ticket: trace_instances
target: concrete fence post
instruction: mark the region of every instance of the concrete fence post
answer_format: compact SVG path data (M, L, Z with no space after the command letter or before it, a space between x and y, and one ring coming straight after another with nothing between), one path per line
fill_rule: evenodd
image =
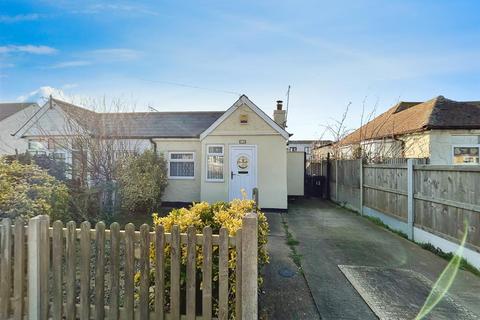
M242 269L242 288L241 292L242 310L242 320L258 319L258 221L256 212L251 212L244 217L242 223Z
M414 239L413 233L414 215L414 176L413 163L413 159L408 159L407 162L407 215L408 233L407 235L410 240Z
M361 157L359 160L359 185L360 189L359 198L359 204L360 208L359 209L360 215L364 216L363 215L363 160Z
M339 162L336 158L335 160L335 202L339 203L339 196L338 192L339 188L338 173L338 168Z
M259 191L257 187L254 187L252 191L252 200L254 200L254 207L255 211L257 211L259 207Z
M28 320L43 320L48 318L48 276L50 255L49 236L49 217L45 215L37 216L31 219L28 224L28 298Z

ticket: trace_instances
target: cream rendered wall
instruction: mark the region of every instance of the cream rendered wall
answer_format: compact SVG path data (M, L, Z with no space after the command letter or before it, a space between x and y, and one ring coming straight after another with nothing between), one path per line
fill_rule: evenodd
M14 133L33 115L33 113L39 109L39 107L35 105L32 105L0 121L0 155L15 154L16 150L20 153L25 152L28 147L28 140L18 137L10 135Z
M304 185L305 163L305 157L303 152L287 152L287 185L288 195L295 196L304 196Z
M163 154L168 161L168 152L185 151L195 152L194 179L169 179L162 201L179 202L196 202L200 201L200 190L201 172L203 172L202 161L203 160L201 142L197 139L153 139L157 147L157 154Z
M406 135L400 138L404 143L404 158L428 158L430 155L430 132L428 131L426 132L418 133L414 134Z
M230 166L229 149L231 145L239 145L239 140L245 140L246 145L257 145L257 180L259 191L259 206L265 208L287 209L287 156L286 145L287 141L276 131L247 106L243 105L234 112L231 115L206 137L201 141L201 147L204 152L201 161L202 168L201 183L201 197L202 201L214 202L221 200L227 201L229 194ZM206 163L205 154L206 146L210 144L220 144L224 145L224 182L206 182ZM248 124L240 124L240 115L248 114Z
M432 130L430 133L430 163L442 165L453 164L453 145L476 145L480 144L480 130Z

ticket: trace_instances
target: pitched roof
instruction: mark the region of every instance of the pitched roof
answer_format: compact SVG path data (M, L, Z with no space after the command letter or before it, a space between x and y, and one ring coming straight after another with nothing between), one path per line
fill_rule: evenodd
M59 107L81 125L85 125L94 135L113 137L144 138L196 138L216 121L224 112L154 112L98 113L63 101L56 99L52 99L55 103Z
M14 114L23 110L32 105L36 105L36 103L28 102L26 103L0 103L0 121L1 121L9 117Z
M480 102L471 101L463 102L454 101L441 96L440 96L424 102L400 102L385 112L350 134L340 141L340 144L345 145L367 140L387 138L409 133L417 132L432 129L480 129Z

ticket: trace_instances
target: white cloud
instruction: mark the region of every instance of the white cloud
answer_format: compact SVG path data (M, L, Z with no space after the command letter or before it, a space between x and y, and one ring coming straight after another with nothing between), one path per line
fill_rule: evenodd
M42 55L47 55L56 53L58 50L54 48L48 46L40 45L8 45L6 46L0 46L0 54L4 54L18 52L19 52Z
M20 14L11 16L7 15L0 15L0 23L13 23L25 21L32 21L37 20L43 17L44 15L36 13L32 13L30 14Z
M62 89L60 89L48 86L43 86L34 91L31 92L25 95L19 96L16 101L23 102L36 102L41 105L47 101L51 95L52 97L64 100L69 100L69 97L64 93Z
M8 63L0 62L0 69L9 68L13 68L15 65L12 63Z
M83 60L72 60L74 61L69 61L61 62L45 68L50 69L59 69L64 68L77 67L90 65L93 64L89 61Z
M98 14L107 12L110 14L113 12L133 14L134 13L148 15L157 16L158 12L141 5L135 4L136 5L131 4L111 3L95 3L90 5L85 6L80 9L75 9L71 10L72 13L81 14Z
M111 48L107 49L100 49L89 51L87 55L99 60L106 61L119 61L134 60L139 58L142 54L140 51L126 48Z

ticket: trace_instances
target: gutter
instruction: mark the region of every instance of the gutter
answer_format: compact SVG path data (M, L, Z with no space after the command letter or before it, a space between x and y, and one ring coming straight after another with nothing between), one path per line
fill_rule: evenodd
M149 140L153 146L154 153L157 154L157 143L152 139L154 138L149 138Z

